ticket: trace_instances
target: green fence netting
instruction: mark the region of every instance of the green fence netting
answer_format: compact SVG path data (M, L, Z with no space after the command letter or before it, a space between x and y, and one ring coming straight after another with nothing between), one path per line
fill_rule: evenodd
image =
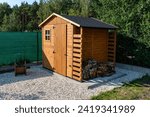
M0 66L5 65L13 64L18 58L24 58L28 61L31 62L36 61L40 61L42 58L42 49L41 49L42 44L41 40L42 42L41 32L0 32Z

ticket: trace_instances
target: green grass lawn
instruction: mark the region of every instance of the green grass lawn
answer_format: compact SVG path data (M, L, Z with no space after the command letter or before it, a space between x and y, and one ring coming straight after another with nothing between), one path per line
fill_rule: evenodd
M105 92L103 93L98 94L100 95L94 96L91 98L94 100L143 100L141 99L146 100L150 100L150 76L146 75L147 76L144 76L140 79L133 81L128 84L123 85L122 87L116 88L114 90Z

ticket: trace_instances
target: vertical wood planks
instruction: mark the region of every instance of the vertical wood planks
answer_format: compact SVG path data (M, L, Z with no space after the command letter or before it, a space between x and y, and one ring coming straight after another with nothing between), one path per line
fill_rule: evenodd
M54 68L55 72L56 72L65 76L67 76L66 73L67 73L66 70L67 67L66 66L67 61L66 52L67 51L66 48L66 24L58 24L60 25L55 25L55 29L54 30L55 34L54 47L55 47L54 50L55 51L54 54Z
M82 65L83 61L85 61L89 59L94 59L100 62L113 62L115 65L116 45L116 31L112 32L108 32L108 29L104 29L90 28L77 27L61 18L57 17L54 17L42 27L42 41L43 61L43 66L56 72L74 79L80 81L82 81ZM45 30L49 30L50 29L51 31L51 40L45 40Z
M53 44L54 40L54 32L52 26L52 25L47 26L47 25L43 27L42 30L42 54L43 62L43 66L51 70L53 70L54 64L54 56L53 52L54 48L54 42ZM51 30L51 35L50 40L46 40L45 37L45 30Z
M107 40L108 38L107 33L107 29L99 29L83 28L83 61L85 61L89 59L94 59L98 61L105 62L107 62Z
M72 69L73 65L72 67L73 52L73 25L69 23L67 25L67 76L71 78L72 78Z

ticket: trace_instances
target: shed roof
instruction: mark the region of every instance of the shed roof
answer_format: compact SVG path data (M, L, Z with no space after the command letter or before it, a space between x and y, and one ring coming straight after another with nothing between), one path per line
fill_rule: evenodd
M38 26L41 27L42 27L43 23L44 25L46 21L47 22L51 17L56 16L61 18L79 27L83 27L96 28L101 28L112 29L116 29L117 27L113 25L105 23L97 19L93 18L89 18L78 16L73 16L63 15L59 15L55 13L54 13L51 15Z

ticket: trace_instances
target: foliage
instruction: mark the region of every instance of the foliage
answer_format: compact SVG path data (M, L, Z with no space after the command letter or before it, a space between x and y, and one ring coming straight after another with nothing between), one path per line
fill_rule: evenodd
M16 64L16 65L20 66L25 64L26 60L26 58L25 57L20 55L20 56L17 57L15 62Z
M117 50L117 55L116 57L118 62L123 63L131 64L140 66L149 67L150 67L150 47L149 47L145 44L140 42L136 39L134 39L125 35L119 34L118 33L117 46L116 52Z
M4 3L0 3L0 17L1 21L0 19L0 25L1 25L3 20L2 19L4 18L5 14L6 16L10 14L12 10L11 9L9 5L5 2Z
M38 20L39 20L36 12L39 10L39 6L37 2L35 2L31 5L30 6L27 2L23 2L22 1L21 6L16 5L11 8L10 7L7 3L0 4L0 9L4 9L5 10L0 10L0 15L2 20L3 19L1 23L0 21L0 31L29 31L38 30ZM1 12L3 11L8 11L6 12ZM6 6L7 4L7 8Z
M146 75L143 78L136 80L128 84L126 84L119 88L115 88L114 90L102 93L96 96L93 96L92 99L97 100L137 100L146 99L150 99L149 90L150 92L150 76Z
M107 0L40 0L39 5L36 1L31 5L25 2L22 3L21 6L13 6L11 9L10 6L6 3L1 3L0 6L0 19L0 31L31 31L38 30L38 24L40 23L46 18L53 12L61 14L81 16L88 17L94 17L99 19L105 22L118 26L118 35L117 40L118 38L117 51L117 61L120 62L146 66L150 68L150 62L149 58L150 54L150 15L149 11L150 7L150 0L111 0L113 1ZM130 56L134 57L134 59L128 59L129 55ZM130 46L129 42L131 42Z
M46 19L51 13L50 8L48 6L50 5L43 0L40 0L39 6L39 10L36 12L39 20L38 23L40 23Z

